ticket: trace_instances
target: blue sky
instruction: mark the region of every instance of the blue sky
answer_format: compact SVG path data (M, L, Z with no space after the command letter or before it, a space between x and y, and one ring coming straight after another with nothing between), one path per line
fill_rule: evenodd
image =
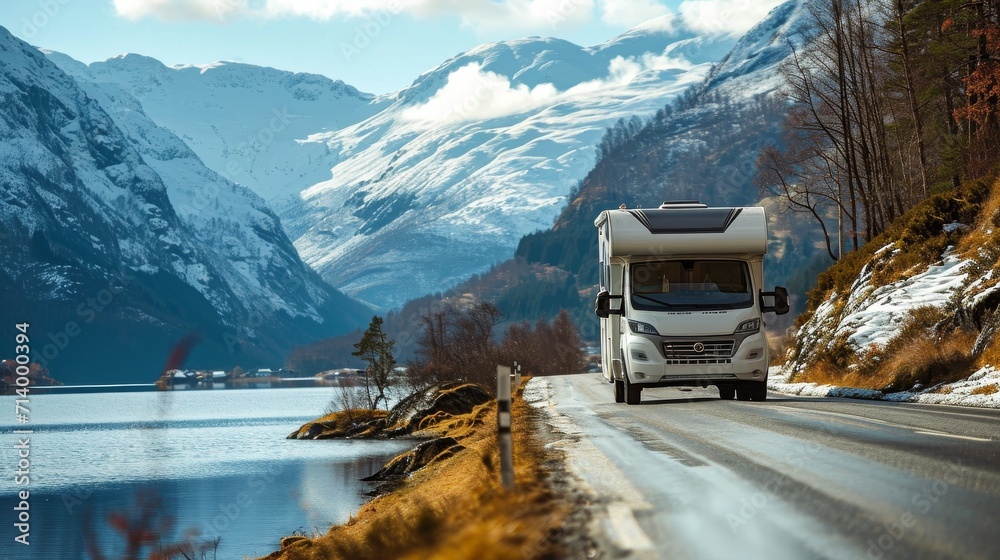
M372 93L387 93L409 85L419 74L434 67L450 57L485 42L535 35L558 37L586 46L603 42L648 19L669 14L690 27L704 31L741 34L781 0L4 0L0 5L0 25L33 45L62 52L86 63L101 60L129 51L154 57L167 64L206 64L223 59L326 75Z

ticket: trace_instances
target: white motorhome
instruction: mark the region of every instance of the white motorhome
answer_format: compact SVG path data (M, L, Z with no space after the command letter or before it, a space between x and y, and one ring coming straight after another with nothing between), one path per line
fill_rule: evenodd
M765 400L769 354L764 329L764 313L788 313L787 290L777 286L773 292L763 292L763 259L767 249L767 224L763 207L712 208L694 201L667 202L656 209L621 209L602 212L594 223L598 229L600 262L600 290L595 307L601 323L602 374L614 387L615 401L638 405L643 387L718 386L721 399Z

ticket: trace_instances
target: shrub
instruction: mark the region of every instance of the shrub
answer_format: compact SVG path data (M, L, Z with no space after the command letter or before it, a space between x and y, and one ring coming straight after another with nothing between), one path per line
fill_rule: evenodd
M990 385L986 385L978 387L971 391L971 394L976 395L989 395L994 394L1000 391L1000 386L995 383Z

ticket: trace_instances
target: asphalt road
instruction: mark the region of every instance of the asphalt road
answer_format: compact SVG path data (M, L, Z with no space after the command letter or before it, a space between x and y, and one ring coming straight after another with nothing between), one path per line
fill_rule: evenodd
M714 387L684 391L676 388L643 390L641 405L614 404L612 387L597 374L532 379L527 398L547 410L556 441L550 445L564 450L571 475L592 498L593 520L588 528L606 557L726 559L888 559L1000 558L1000 411L942 406L825 398L791 397L770 392L765 402L721 401Z

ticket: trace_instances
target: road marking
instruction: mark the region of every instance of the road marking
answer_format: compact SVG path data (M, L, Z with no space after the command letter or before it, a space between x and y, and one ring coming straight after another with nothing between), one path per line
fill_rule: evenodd
M609 521L612 531L611 537L624 549L635 551L644 551L653 550L655 546L639 525L631 508L624 504L618 503L607 506Z
M990 438L983 438L959 435L948 433L929 430L913 430L917 434L930 435L960 439L983 442L989 442L994 441Z
M784 412L798 412L810 414L836 416L860 422L867 422L910 431L916 434L930 435L975 441L988 442L994 441L990 438L982 438L971 436L967 436L937 431L899 423L857 415L828 411L799 408L800 407L780 407L773 410Z
M965 412L959 412L943 410L937 410L929 407L939 407L956 406L954 405L948 405L928 403L921 403L904 403L907 404L921 405L920 412L923 413L940 414L954 416L959 416L971 418L983 421L994 421L997 417L995 413L998 411L992 409L984 409L981 414L976 414Z

